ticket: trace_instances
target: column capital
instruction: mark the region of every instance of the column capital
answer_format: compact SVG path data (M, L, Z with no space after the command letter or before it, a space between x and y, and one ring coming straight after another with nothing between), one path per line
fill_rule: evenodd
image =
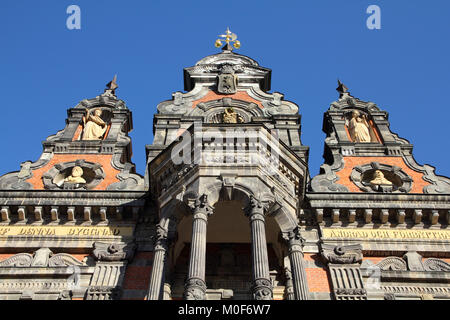
M290 252L298 251L302 252L303 247L305 242L305 240L302 236L299 227L296 227L296 228L290 231L282 233L283 238L289 243L289 248Z
M156 229L156 233L154 237L154 250L157 251L161 250L166 251L167 251L170 243L170 240L168 236L168 230L159 225L157 225Z
M204 194L195 200L195 201L192 212L194 216L194 219L202 219L206 221L209 216L213 214L213 207L209 205L207 196L208 195Z
M263 221L265 220L265 212L264 207L261 201L253 196L254 195L250 195L249 203L247 207L245 209L245 213L250 219L251 220L259 219Z

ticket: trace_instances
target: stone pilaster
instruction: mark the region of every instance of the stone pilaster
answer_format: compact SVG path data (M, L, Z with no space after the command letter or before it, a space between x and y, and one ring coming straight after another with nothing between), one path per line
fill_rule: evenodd
M296 300L309 300L309 290L307 285L307 281L305 268L304 261L303 248L304 240L301 236L298 227L293 230L283 235L288 242L289 248L289 255L292 272L292 278L294 291Z
M148 296L148 300L157 300L162 299L163 295L163 283L164 273L167 255L169 245L168 232L169 231L158 225L156 232L155 244L154 251L154 258L151 276L149 289Z
M192 236L190 256L188 276L185 285L184 299L189 300L206 300L205 268L206 260L206 246L207 224L208 216L213 213L212 207L208 204L206 195L202 195L195 203L193 214L193 219Z
M247 210L247 215L249 216L251 228L252 252L252 261L253 281L252 294L254 300L272 300L273 296L273 290L269 274L269 268L265 227L265 220L264 209L260 201L251 196L249 206Z

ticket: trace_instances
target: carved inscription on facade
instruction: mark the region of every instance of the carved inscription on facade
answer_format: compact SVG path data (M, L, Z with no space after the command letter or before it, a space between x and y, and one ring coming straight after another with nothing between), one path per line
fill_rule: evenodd
M39 226L8 226L6 227L0 227L0 236L56 236L79 237L93 237L98 236L102 237L107 236L132 236L133 232L133 227L99 227L57 226L51 226L47 227Z
M436 240L450 240L450 230L379 230L374 230L366 229L368 230L356 229L345 229L323 228L322 233L324 238L334 238L351 239L355 238L360 239L411 239Z

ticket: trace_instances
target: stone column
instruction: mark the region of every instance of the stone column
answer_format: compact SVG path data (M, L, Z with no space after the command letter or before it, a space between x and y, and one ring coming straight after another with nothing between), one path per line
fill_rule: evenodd
M304 240L301 236L298 227L293 230L283 235L288 242L289 248L289 253L290 263L292 271L292 278L294 291L296 300L309 300L309 290L307 284L307 280L305 268L304 263L303 246Z
M249 216L251 227L252 253L252 267L253 281L252 294L254 300L272 300L273 296L273 288L270 279L266 237L265 230L265 220L264 209L260 201L251 196L249 206L247 210L247 215Z
M207 222L208 216L213 213L212 207L208 204L206 195L202 195L195 203L193 214L193 220L192 235L190 256L188 276L185 285L184 299L189 300L206 300L205 268L206 260L206 248Z
M169 244L168 235L168 231L162 227L158 225L157 227L154 251L154 258L151 276L150 282L149 291L147 296L148 300L159 300L163 298L163 288L164 272L167 255Z
M293 282L292 273L290 269L290 265L289 267L285 267L286 286L285 287L285 294L284 296L285 300L295 300L295 295L293 286Z

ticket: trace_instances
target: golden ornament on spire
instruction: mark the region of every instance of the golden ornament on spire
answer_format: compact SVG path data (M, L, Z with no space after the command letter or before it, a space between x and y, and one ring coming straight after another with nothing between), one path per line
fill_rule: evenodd
M223 45L222 41L224 41L226 42L226 46L223 48L227 50L232 50L230 43L233 43L234 48L239 49L241 45L240 43L241 42L237 40L237 35L231 32L227 26L226 34L220 35L218 36L224 39L217 39L215 43L215 46L219 48L220 47Z

